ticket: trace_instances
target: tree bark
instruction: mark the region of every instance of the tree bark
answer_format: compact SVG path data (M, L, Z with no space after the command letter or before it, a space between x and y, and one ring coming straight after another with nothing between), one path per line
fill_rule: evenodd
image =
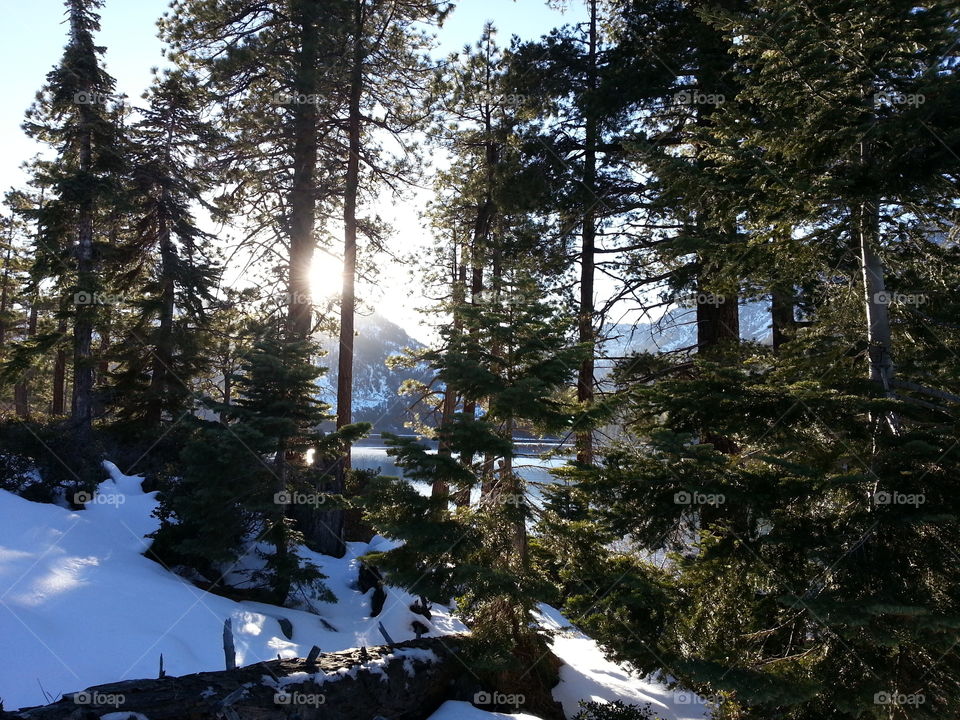
M96 294L94 248L94 211L93 188L84 188L78 209L76 249L78 297L74 297L73 384L72 407L72 422L80 443L89 440L92 430L93 371L92 352L93 326L97 299ZM80 138L78 168L81 176L90 176L93 164L93 141L91 128L95 120L91 105L81 104L79 110L84 129ZM74 11L71 16L71 21L76 27L81 20ZM80 30L75 28L75 34L80 35Z
M363 90L363 33L365 22L365 0L355 0L354 32L348 115L348 152L344 199L344 258L341 303L337 390L337 428L352 423L353 360L357 239L357 201L358 197L362 123L361 110L361 101ZM343 463L345 469L350 467L350 455L348 447Z
M318 134L318 112L315 102L302 102L293 105L294 119L293 179L290 201L290 247L288 289L288 323L292 336L302 340L308 337L312 328L312 293L310 280L311 268L315 247L316 173ZM318 94L318 65L320 54L319 1L315 0L300 0L296 4L300 36L299 57L294 91L297 97L309 98Z
M792 338L795 331L795 319L794 315L795 305L792 291L780 289L774 289L772 293L771 308L772 336L772 348L774 353L778 353L782 346Z
M151 380L148 404L145 419L148 427L160 427L168 393L170 365L173 357L173 328L175 305L175 285L174 278L175 250L172 244L169 226L166 218L162 214L158 219L158 242L161 260L161 298L156 339L154 343L151 367Z
M29 401L30 383L34 373L33 368L28 368L15 386L14 391L15 411L18 418L28 420L31 415ZM27 340L35 336L38 322L39 298L35 297L31 300L27 329Z
M701 278L700 290L698 294L697 313L698 353L706 353L715 348L739 343L740 338L738 296L727 293L716 293L712 291L713 286L707 278Z
M8 325L6 315L7 315L9 299L9 281L10 267L12 260L13 240L12 221L11 228L7 239L8 244L4 262L4 266L2 280L2 286L0 286L0 349L5 345Z
M57 332L60 337L54 361L52 396L51 415L60 416L65 415L66 355L66 351L62 339L67 335L68 329L66 314L68 298L64 297L60 301Z
M586 410L594 401L595 350L596 342L594 327L594 288L596 239L597 163L598 123L592 104L597 82L597 0L590 0L588 63L588 89L591 94L591 103L587 104L586 110L583 184L586 191L584 198L585 205L581 235L581 254L580 300L578 323L579 343L589 347L589 353L583 360L578 371L577 384L577 399ZM576 433L577 462L588 465L592 463L594 458L593 435L591 428Z
M892 338L883 265L875 250L878 241L879 231L878 209L875 203L865 203L860 207L858 233L865 308L866 331L869 348L869 378L880 385L888 396L894 396L893 384L895 369L892 354Z
M464 291L461 281L461 265L458 256L458 244L454 236L451 247L451 265L450 269L452 312L451 324L453 337L458 337L462 329L462 325L460 305L464 300ZM457 390L447 383L444 388L443 400L441 408L440 427L447 428L452 422L455 414L457 402ZM443 478L438 478L434 481L431 491L431 496L435 499L445 499L449 497L449 483ZM438 447L438 456L450 457L452 453L449 442L446 438L441 436Z

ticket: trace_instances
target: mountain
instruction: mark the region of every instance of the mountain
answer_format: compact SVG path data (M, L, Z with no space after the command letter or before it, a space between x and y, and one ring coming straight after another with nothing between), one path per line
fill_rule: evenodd
M430 370L422 365L412 368L389 368L387 362L390 357L401 355L406 348L419 349L425 346L410 335L400 326L376 312L366 316L358 315L356 321L357 333L354 343L354 420L373 423L374 431L402 431L410 418L408 409L414 398L398 395L403 381L410 379L426 383L431 376ZM604 329L607 340L603 345L603 355L608 358L623 357L633 353L671 351L694 346L696 342L696 309L691 307L676 307L667 312L660 320L650 323L609 325ZM769 302L757 301L740 305L741 335L742 339L769 344L771 337ZM323 400L335 406L339 346L336 338L323 336L321 344L328 354L323 360L329 369L319 382ZM606 376L612 361L598 362L598 373Z
M432 374L423 364L414 368L390 368L387 364L388 358L403 354L404 348L419 349L424 346L399 326L378 313L357 316L354 343L354 381L353 408L354 422L372 422L375 431L400 431L410 418L407 409L413 401L412 397L399 395L400 386L406 379L427 382ZM322 360L330 369L319 381L323 400L335 407L339 348L338 338L324 336L320 339L321 345L328 353Z
M634 324L614 324L606 327L604 333L607 338L603 345L603 356L610 358L624 357L633 353L646 353L667 352L695 346L697 338L696 307L674 307L655 322ZM741 339L769 345L772 337L769 301L755 301L740 305L739 310Z

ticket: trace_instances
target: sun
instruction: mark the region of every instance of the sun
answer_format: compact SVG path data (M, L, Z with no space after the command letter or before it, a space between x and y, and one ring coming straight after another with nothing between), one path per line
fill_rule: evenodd
M310 273L311 291L315 300L321 300L337 296L341 292L342 284L342 261L328 252L319 249L313 256Z

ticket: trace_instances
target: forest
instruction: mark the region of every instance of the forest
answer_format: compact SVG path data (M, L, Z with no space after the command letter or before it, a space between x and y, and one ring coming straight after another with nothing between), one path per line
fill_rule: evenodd
M101 683L167 674L224 670L219 636L232 626L242 666L327 652L455 636L458 679L439 704L387 718L570 720L883 720L960 718L960 75L960 5L954 0L550 0L518 0L509 12L551 19L534 37L502 36L492 16L458 52L439 53L436 41L468 0L173 0L155 26L165 54L142 98L117 85L100 33L121 0L65 0L60 27L43 28L49 70L22 118L22 133L38 148L0 205L0 717L29 718L16 710ZM201 717L375 718L282 690L270 712ZM423 300L403 329L369 317L390 303L368 289L388 285ZM200 603L209 613L176 642L163 629ZM408 207L418 245L400 239L384 208ZM62 638L109 637L133 657L111 666L106 645ZM592 675L561 649L577 642L596 651ZM378 439L390 468L359 462L357 449ZM163 627L117 619L172 612ZM323 264L332 284L319 293L315 270ZM85 617L83 633L59 627ZM407 272L406 290L387 269Z

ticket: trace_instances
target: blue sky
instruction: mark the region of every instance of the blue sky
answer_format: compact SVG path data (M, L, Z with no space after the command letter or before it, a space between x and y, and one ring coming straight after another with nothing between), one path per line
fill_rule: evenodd
M0 66L6 69L2 83L3 99L0 103L0 144L3 148L3 161L0 165L0 190L21 183L22 175L16 168L35 152L35 147L22 134L20 127L24 112L44 82L46 74L59 59L66 36L63 0L9 0L3 4L3 23L0 27ZM102 29L97 42L106 47L107 69L117 79L118 89L136 99L149 82L151 67L163 64L162 45L156 35L155 20L167 9L167 0L106 0L102 13ZM564 14L548 8L543 0L462 0L438 34L439 51L446 54L478 39L484 21L493 20L498 27L501 43L506 44L513 33L530 40L538 37L556 25L577 20L584 14L579 0L570 0L571 10Z

